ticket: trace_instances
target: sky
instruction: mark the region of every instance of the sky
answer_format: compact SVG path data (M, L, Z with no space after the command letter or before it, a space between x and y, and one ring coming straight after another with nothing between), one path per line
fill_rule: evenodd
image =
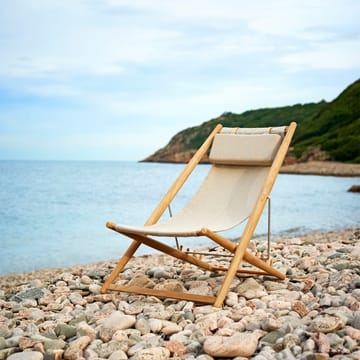
M349 85L360 77L360 0L221 0L60 0L0 0L0 160L141 160L166 144L175 133L188 127L198 125L228 111L239 113L253 109L332 100Z

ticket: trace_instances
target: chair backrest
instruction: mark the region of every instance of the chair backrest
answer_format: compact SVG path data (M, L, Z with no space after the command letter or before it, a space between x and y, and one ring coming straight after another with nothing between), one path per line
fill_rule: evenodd
M189 234L183 236L191 236L191 230L200 224L214 231L220 231L230 229L243 221L251 214L266 179L270 171L270 166L282 141L285 131L285 127L279 128L253 129L235 129L225 128L215 136L209 158L213 164L199 189L182 210L177 213L175 217L163 222L175 227L184 229Z

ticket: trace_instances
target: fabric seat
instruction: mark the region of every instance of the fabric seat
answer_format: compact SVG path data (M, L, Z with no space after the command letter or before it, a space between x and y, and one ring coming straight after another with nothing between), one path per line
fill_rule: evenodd
M244 221L249 215L256 201L259 192L269 171L270 167L251 167L213 166L199 190L183 209L170 218L162 222L149 226L136 227L123 225L117 225L115 229L119 232L125 232L146 234L160 236L196 236L203 227L208 228L215 232L218 232L232 228Z

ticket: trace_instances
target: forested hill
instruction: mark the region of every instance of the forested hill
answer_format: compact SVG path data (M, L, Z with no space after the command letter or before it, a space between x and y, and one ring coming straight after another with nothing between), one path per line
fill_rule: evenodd
M318 103L298 104L290 106L253 110L238 114L227 112L198 126L188 128L176 134L165 147L160 149L143 161L151 162L187 162L215 126L219 123L226 127L261 127L287 125L292 121L296 121L298 125L292 144L290 157L295 161L320 160L331 160L354 163L360 163L360 78L344 90L336 99L329 103L324 101Z

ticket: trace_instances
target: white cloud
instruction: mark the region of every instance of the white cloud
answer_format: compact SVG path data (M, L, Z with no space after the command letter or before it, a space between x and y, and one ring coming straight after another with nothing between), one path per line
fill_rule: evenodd
M64 84L50 84L46 85L39 85L31 87L31 86L26 89L26 91L30 94L47 97L71 97L80 95L80 92L71 87L68 86Z
M280 62L281 62L288 66L288 70L293 72L300 71L305 71L311 69L332 69L336 70L349 69L360 69L360 38L353 41L348 41L340 43L335 42L331 43L321 44L314 46L311 50L303 51L298 51L284 56L280 58Z
M97 104L100 109L106 110L117 116L126 118L130 116L137 118L146 117L151 121L155 115L159 124L163 123L169 126L180 123L182 128L202 122L219 115L225 111L230 111L240 113L244 111L264 107L282 106L321 100L323 96L328 96L324 88L317 88L318 97L314 98L312 92L308 93L310 89L294 88L290 93L286 84L273 77L271 80L261 81L216 81L210 89L205 87L196 92L175 96L163 94L159 96L140 98L127 98L122 94L94 94L90 101Z
M22 56L14 59L9 59L3 58L3 66L1 67L0 74L3 76L18 78L48 78L52 76L58 69L58 65L56 59L49 58L35 59L29 58L31 57Z
M265 52L286 56L293 46L307 50L308 42L328 40L338 31L351 32L351 27L358 27L356 14L360 13L360 3L352 1L291 1L280 0L273 2L254 0L250 5L241 1L169 1L157 0L151 1L109 0L102 3L64 1L59 4L45 1L38 3L14 0L15 5L9 6L8 13L2 16L12 18L2 23L8 38L1 43L3 57L0 61L1 74L16 77L51 77L58 73L61 77L82 74L91 76L114 75L121 75L131 66L167 66L173 62L184 62L198 64L245 54L261 55Z
M87 56L79 51L78 53L71 54L64 52L64 54L50 54L32 53L31 50L24 50L24 53L19 53L18 56L12 57L7 54L0 61L3 65L0 70L0 75L5 77L24 78L47 78L51 79L68 77L69 78L75 75L120 75L125 69L114 59L110 59L105 56Z

